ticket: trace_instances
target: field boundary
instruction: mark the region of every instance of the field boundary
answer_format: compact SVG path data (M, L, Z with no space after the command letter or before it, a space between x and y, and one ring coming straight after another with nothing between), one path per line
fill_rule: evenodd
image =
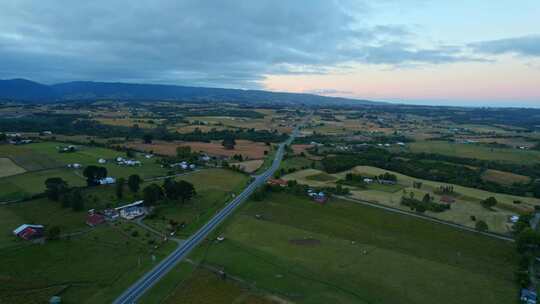
M473 228L459 224L448 221L443 220L426 215L411 212L403 210L388 206L382 204L369 201L356 199L342 196L334 195L334 197L348 201L392 212L400 214L414 217L429 221L436 223L445 225L465 231L471 232L501 240L511 242L515 242L515 239L509 236L493 232L479 231Z

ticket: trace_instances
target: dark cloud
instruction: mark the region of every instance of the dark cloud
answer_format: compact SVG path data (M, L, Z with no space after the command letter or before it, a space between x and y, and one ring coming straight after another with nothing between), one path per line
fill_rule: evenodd
M323 73L334 66L356 62L382 64L428 63L435 64L467 60L458 49L450 48L425 50L395 41L406 41L412 34L406 27L398 25L361 26L363 17L371 12L368 8L357 1L303 0L287 1L260 0L226 1L126 0L60 1L4 0L0 5L0 78L25 77L46 82L53 82L79 79L113 81L136 81L198 85L256 88L265 75L285 73Z
M513 54L525 56L530 56L535 57L540 56L540 35L532 35L530 36L519 37L487 41L474 43L469 45L474 51L481 53L497 55L504 54Z

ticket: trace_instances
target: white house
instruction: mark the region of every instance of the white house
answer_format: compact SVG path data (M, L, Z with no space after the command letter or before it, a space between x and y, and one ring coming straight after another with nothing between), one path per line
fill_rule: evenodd
M104 178L99 180L99 184L104 185L110 184L114 184L116 180L114 179L116 178L110 177L106 177Z
M107 161L105 159L101 158L99 160L98 158L98 163L101 164L105 164Z
M140 200L132 203L115 208L115 210L119 212L120 216L121 217L128 220L131 220L138 217L143 215L146 213L146 209L143 205L144 201Z

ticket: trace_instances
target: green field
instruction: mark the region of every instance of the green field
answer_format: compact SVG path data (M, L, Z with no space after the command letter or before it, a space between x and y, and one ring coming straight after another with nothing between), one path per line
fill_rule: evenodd
M109 303L124 289L176 246L173 242L161 243L161 239L132 223L120 222L114 225L103 225L95 229L90 229L85 223L86 212L74 212L69 208L63 209L59 202L53 202L44 198L25 202L0 206L0 259L4 262L0 266L0 303L44 303L51 296L60 292L64 303ZM187 226L180 232L186 235L203 224L230 198L230 194L239 191L249 178L245 175L224 169L210 169L194 172L177 178L192 182L199 193L192 201L184 205L170 203L158 208L159 216L152 219L146 219L145 223L164 229L169 219L188 222ZM47 227L59 226L63 234L76 234L69 238L48 242L44 245L34 245L16 238L11 231L22 223L39 223ZM120 199L115 197L114 186L101 186L85 189L83 193L85 200L85 209L96 208L100 209L108 205L115 206L140 198L140 193L130 193L126 186L124 197ZM159 248L155 249L153 244L161 244ZM151 255L156 255L156 261L152 260ZM138 231L138 236L133 236L134 231Z
M166 232L169 220L173 220L179 223L185 222L186 227L180 231L180 236L188 236L202 225L231 199L233 193L238 194L245 186L248 180L248 176L234 171L222 169L209 169L192 173L178 178L189 182L195 185L197 195L190 201L183 204L179 203L171 203L158 207L156 211L157 215L151 218L145 219L146 224L160 231Z
M334 181L338 180L333 176L329 174L322 172L317 174L306 176L307 181L308 180L311 180L324 182L329 181Z
M104 225L92 230L85 223L86 212L74 212L70 209L63 209L58 202L51 202L44 198L0 207L0 283L0 303L45 303L51 296L60 292L64 303L102 303L109 302L138 277L156 263L151 259L151 255L156 255L156 261L172 250L174 243L164 243L156 249L149 245L150 239L160 245L159 240L129 223L120 223L114 226ZM47 227L60 226L62 235L75 234L69 238L48 242L43 245L35 245L18 239L11 234L12 230L24 223L39 223ZM130 236L133 230L139 230L139 237Z
M522 164L540 163L540 151L526 150L522 150L507 148L492 148L479 144L466 144L452 143L440 141L421 141L410 143L408 146L411 152L418 153L433 153L459 157L511 162Z
M281 194L273 194L262 202L249 202L214 235L224 235L226 240L220 243L206 241L192 256L196 259L245 280L248 284L297 303L433 303L435 298L437 303L515 303L518 289L513 280L516 258L511 244L413 218L341 201L335 200L324 206L314 204L306 198ZM255 219L255 214L262 215L262 220Z
M43 142L24 145L0 145L0 157L4 156L12 159L15 163L28 171L24 173L0 178L0 201L10 201L22 199L40 193L44 190L44 183L47 178L54 177L60 177L67 181L71 186L85 186L85 180L82 174L83 169L73 169L67 168L67 164L78 163L84 166L93 165L99 165L107 168L109 176L117 177L127 177L132 174L138 174L143 178L148 178L166 175L168 170L156 163L156 159L146 159L140 155L134 157L142 162L142 166L136 167L119 166L112 161L118 156L125 157L125 153L103 148L83 146L78 146L77 152L67 153L59 153L57 147L64 145L54 142ZM98 164L99 157L109 161L105 164Z

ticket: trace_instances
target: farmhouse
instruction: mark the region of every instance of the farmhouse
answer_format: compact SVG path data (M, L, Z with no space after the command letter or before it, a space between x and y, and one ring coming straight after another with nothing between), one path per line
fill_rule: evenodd
M103 215L104 215L106 220L109 221L116 221L119 217L120 216L118 211L114 209L106 209L103 211Z
M98 158L98 163L101 164L105 164L107 161L105 159L101 158L99 160Z
M72 164L68 164L67 167L70 168L78 169L82 167L82 165L78 163L74 163Z
M92 227L94 227L105 222L105 216L101 214L97 213L96 213L94 209L92 209L88 211L88 215L86 220L86 224Z
M125 218L123 219L131 220L141 216L145 215L147 211L145 207L143 205L144 201L140 200L133 203L122 206L121 206L114 209L119 212L120 217Z
M287 181L286 181L282 179L269 179L267 182L267 184L274 186L286 187L288 185Z
M99 184L101 185L114 184L116 180L114 179L116 178L110 177L106 177L104 178L99 180Z
M307 192L308 196L309 196L316 202L322 204L326 203L328 199L328 196L323 192L316 192L311 189L310 188Z
M455 199L453 197L445 195L443 195L442 197L441 195L440 201L441 203L450 204L455 202Z
M13 230L13 234L25 240L31 240L35 239L40 238L43 236L44 232L44 225L24 224Z
M534 291L527 289L522 289L520 299L522 303L531 304L536 304L537 302L537 293Z

